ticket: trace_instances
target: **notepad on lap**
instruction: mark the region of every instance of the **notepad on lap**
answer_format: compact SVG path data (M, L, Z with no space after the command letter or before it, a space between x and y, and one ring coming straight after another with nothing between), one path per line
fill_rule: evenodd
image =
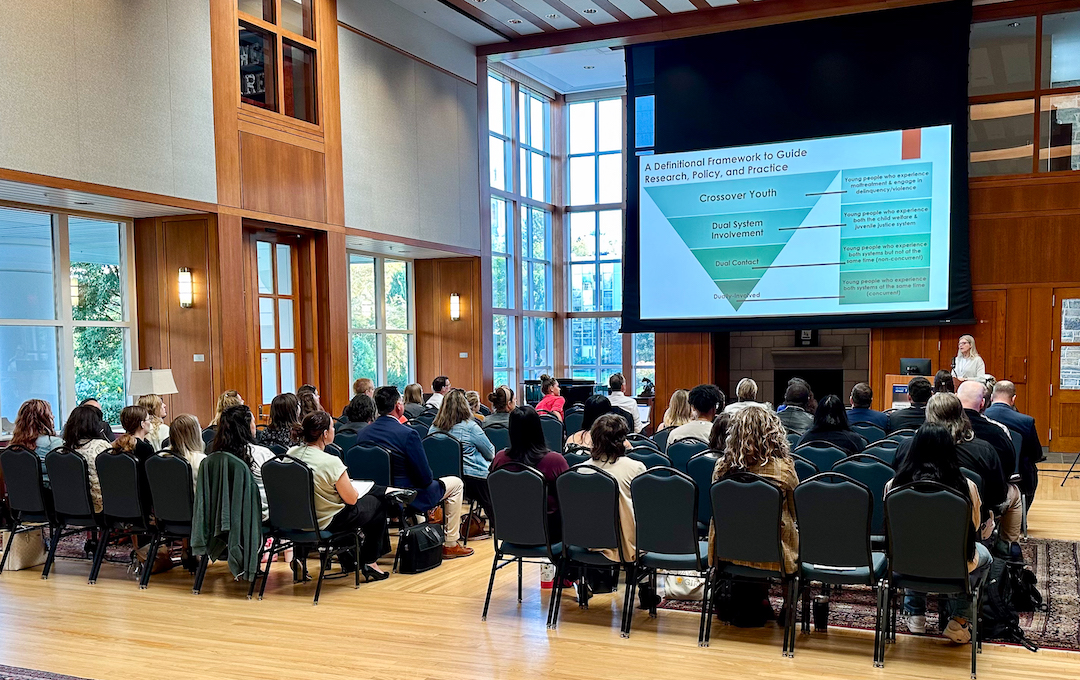
M374 482L369 480L351 480L352 484L356 490L360 498L364 496L374 487Z

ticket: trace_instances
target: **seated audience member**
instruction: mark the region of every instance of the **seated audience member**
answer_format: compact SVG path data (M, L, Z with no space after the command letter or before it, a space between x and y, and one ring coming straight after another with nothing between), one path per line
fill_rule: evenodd
M104 419L103 410L99 401L95 398L89 398L80 402L79 406L89 406L97 409L102 418L102 437L109 442L115 441L116 436L112 429L111 425Z
M795 573L798 561L799 541L794 504L793 491L799 482L789 450L785 429L777 414L763 408L746 408L730 416L726 445L714 468L713 475L714 482L733 472L750 472L774 481L783 493L780 534L783 547L784 564L770 563L736 562L744 566ZM732 610L727 616L738 626L761 626L774 616L768 597L768 586L751 583L732 587ZM714 529L710 528L710 555L713 554Z
M674 429L668 437L668 446L683 439L697 439L704 442L708 441L716 414L725 408L725 397L717 386L710 384L703 384L695 387L688 393L688 400L691 406L693 419L689 422Z
M437 409L441 406L442 401L451 388L450 378L444 376L438 376L432 382L432 388L433 392L427 401L425 405L432 408Z
M270 421L266 427L258 432L256 439L258 444L267 447L275 445L283 447L287 449L298 444L300 421L300 406L298 398L292 393L282 393L273 398L269 411Z
M907 393L910 406L906 408L899 408L888 415L888 426L886 431L890 433L900 429L918 429L926 419L926 406L933 393L932 386L926 378L918 376L909 380Z
M170 448L164 452L181 458L187 461L191 468L193 485L196 482L200 465L206 457L202 440L200 424L196 416L189 414L182 414L174 418L170 431Z
M157 450L146 440L153 426L153 421L146 408L141 406L128 406L121 411L120 421L125 433L116 439L112 447L115 452L128 454L137 460L141 466L145 461L154 455Z
M982 503L977 486L965 477L960 470L962 465L952 432L945 426L927 420L910 440L910 452L902 461L898 459L895 477L886 484L886 492L912 482L921 481L934 481L953 489L972 501L972 527L969 542L965 547L972 584L979 582L992 561L990 553L977 539ZM961 596L945 596L944 611L939 613L939 621L948 620L942 631L951 641L964 645L972 639L968 622L972 615L970 604ZM918 634L925 633L926 594L905 590L904 607L909 631Z
M163 422L167 414L167 408L161 396L154 394L140 396L136 404L147 410L152 423L151 430L144 439L152 446L155 452L161 449L165 441L169 439L169 426Z
M244 405L228 407L221 414L215 436L209 447L209 454L224 452L232 454L241 459L252 471L260 494L262 509L262 518L264 522L270 518L261 471L262 464L275 457L273 453L267 448L256 443L256 428L254 416L248 407Z
M516 406L514 392L509 386L501 385L487 396L493 412L485 418L483 425L486 428L495 425L508 426L510 414Z
M953 378L951 372L945 369L941 369L935 374L933 388L933 393L946 392L954 392L956 391Z
M509 447L497 453L489 468L491 472L506 467L513 470L522 465L534 468L543 475L547 483L549 538L553 544L561 540L561 526L555 480L558 475L566 471L569 467L565 457L559 453L548 450L539 415L532 406L525 405L514 409L509 414Z
M1011 491L1007 481L1008 477L1001 468L999 458L991 446L975 436L961 403L954 393L940 393L932 396L926 408L927 422L942 425L952 434L960 466L978 474L982 479L979 489L982 507L981 539L989 538L995 526L994 512L1002 512L1001 538L1010 544L1018 539L1022 514L1018 491ZM910 451L913 444L909 438L898 447L894 466L897 470Z
M673 392L667 409L664 414L662 421L656 431L666 429L674 429L691 421L693 416L691 410L688 398L689 392L683 389L678 389Z
M458 544L462 503L463 481L455 476L434 479L419 435L414 429L401 424L397 419L404 414L404 406L396 386L383 386L376 390L375 401L379 417L359 433L358 441L382 445L403 456L404 462L403 466L394 465L394 486L418 490L417 498L411 502L411 507L423 513L445 501L446 531L443 549L444 560L473 555L473 549Z
M810 384L804 379L797 376L790 378L785 389L794 385L800 385L804 387L808 396L806 404L803 408L808 414L813 415L817 406L817 402ZM776 413L780 413L788 408L788 404L782 402L776 409Z
M608 398L604 395L594 394L587 398L583 405L582 429L568 437L564 445L564 450L569 451L577 449L591 449L592 445L590 431L592 426L599 417L612 412L612 407Z
M41 460L43 478L47 482L47 473L44 466L44 458L47 453L63 444L63 440L57 436L54 427L54 420L50 404L46 401L38 399L30 399L23 403L20 407L15 420L12 437L7 446L20 446L36 453Z
M77 407L71 411L65 424L62 435L64 446L76 452L85 458L88 466L92 500L96 514L102 512L102 500L96 465L97 456L110 448L110 442L102 437L104 426L100 409L90 404Z
M215 409L215 414L205 431L215 432L222 413L228 408L236 406L244 405L244 401L240 394L235 390L227 390L218 397Z
M482 425L485 421L485 417L480 410L481 405L479 392L473 390L465 391L465 396L474 419L477 423Z
M1025 495L1026 502L1029 507L1034 497L1038 484L1038 474L1037 463L1043 459L1043 450L1033 417L1021 413L1015 408L1016 392L1015 386L1011 381L1001 380L994 385L991 395L991 404L985 411L986 416L992 420L1003 424L1021 434L1022 440L1019 465L1020 482L1018 486Z
M404 414L407 419L412 419L421 414L424 410L423 390L421 385L417 383L413 383L406 386L404 390Z
M826 442L842 450L848 455L853 455L861 452L867 445L866 439L860 435L852 431L849 425L846 411L840 398L835 395L827 395L819 404L813 416L813 425L803 434L798 443L799 446L812 442Z
M385 553L386 515L388 500L395 499L406 503L415 497L415 492L389 489L380 485L373 485L362 496L350 478L345 464L336 456L325 452L325 447L332 442L336 434L332 418L326 412L316 411L306 416L301 427L301 437L304 443L289 450L288 455L305 463L312 471L316 520L321 531L339 533L361 529L364 536L358 557L351 550L340 555L342 572L353 572L360 565L360 570L367 581L380 581L390 576L377 565L377 559ZM356 396L371 399L364 392ZM294 576L298 570L294 564Z
M715 418L710 433L708 442L710 451L717 453L723 453L725 449L728 430L730 424L731 414L725 413L720 414Z
M847 414L849 423L867 423L878 427L887 432L888 428L888 416L882 412L872 409L873 392L871 387L866 383L857 383L852 389L849 399L851 407Z
M301 421L309 414L318 411L326 411L321 403L321 397L317 388L309 384L305 384L300 387L297 392L297 397L299 401L301 413L300 417Z
M353 397L345 411L347 422L335 427L337 433L358 433L374 421L376 414L375 401L364 392Z
M643 426L641 421L637 401L632 397L628 396L623 392L625 385L625 377L620 373L613 373L608 380L610 391L608 397L613 408L617 408L631 415L633 425L632 432L636 433L641 431Z
M370 397L373 397L375 387L373 381L369 378L357 378L353 384L353 397L363 394L365 394ZM348 405L342 409L341 417L345 417Z
M956 393L962 404L975 436L993 447L998 456L1002 470L1008 480L1015 469L1016 457L1008 427L991 420L982 414L987 390L980 381L971 380L962 382Z
M747 407L752 406L762 407L772 409L768 403L757 402L759 389L755 380L744 376L739 382L736 387L736 397L738 401L728 404L724 410L725 413L732 414Z
M781 422L789 432L802 435L812 426L814 421L811 413L808 409L811 393L807 383L801 380L797 381L791 380L786 388L783 407L778 413Z
M622 554L628 560L636 559L636 524L630 486L634 478L646 472L646 466L639 461L627 457L626 437L629 432L625 419L614 413L610 413L597 418L590 430L592 445L590 452L591 459L583 464L603 471L612 476L618 485L619 497L618 508ZM639 607L645 609L660 601L651 587L643 584L639 586L640 602ZM599 549L600 553L613 562L622 562L619 549Z
M429 430L429 434L440 432L450 435L462 444L465 495L478 501L488 518L493 517L487 481L489 466L495 455L494 447L474 418L463 389L453 389L445 395L439 410Z
M547 412L555 415L561 420L564 414L565 398L561 397L561 390L557 380L546 374L541 375L541 390L543 397L535 408L540 413Z

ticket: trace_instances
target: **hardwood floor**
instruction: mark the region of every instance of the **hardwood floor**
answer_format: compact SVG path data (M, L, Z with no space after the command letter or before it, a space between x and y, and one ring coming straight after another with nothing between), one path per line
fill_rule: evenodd
M514 568L499 571L487 623L479 621L492 553L491 541L476 541L477 555L449 562L431 573L413 576L398 575L354 590L349 580L326 582L319 607L311 606L314 584L294 586L286 566L275 565L264 601L246 601L246 585L233 582L224 564L211 567L202 596L190 595L191 578L180 570L154 576L149 589L143 592L120 565L105 565L96 586L87 586L88 563L61 560L49 581L40 580L40 568L0 575L0 663L102 680L178 677L245 679L324 677L329 679L516 678L620 680L629 676L687 678L734 676L784 678L967 678L968 647L903 635L888 649L884 671L872 668L872 633L831 628L826 634L798 635L795 659L781 658L781 631L773 626L747 631L717 624L708 650L696 647L697 616L663 609L655 621L639 611L630 640L618 636L619 597L597 596L588 611L580 611L567 595L558 631L548 632L544 624L548 595L539 590L537 567L526 567L524 603L516 603ZM1029 522L1031 536L1080 540L1080 480L1057 487L1066 466L1047 467ZM1080 655L1046 649L1034 654L1016 646L986 645L979 661L979 678L1075 678Z

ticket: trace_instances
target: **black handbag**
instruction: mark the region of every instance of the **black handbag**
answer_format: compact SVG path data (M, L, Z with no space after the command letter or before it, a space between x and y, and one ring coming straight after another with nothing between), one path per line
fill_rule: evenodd
M438 567L442 561L442 550L444 539L444 531L441 525L424 522L420 524L403 528L399 536L400 547L399 552L399 572L405 574L417 574Z

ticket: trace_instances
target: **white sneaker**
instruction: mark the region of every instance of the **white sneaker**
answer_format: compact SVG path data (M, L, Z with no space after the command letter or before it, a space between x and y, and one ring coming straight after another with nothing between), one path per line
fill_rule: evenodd
M924 634L926 629L926 620L925 615L912 615L910 614L906 616L906 624L910 633L917 634Z
M971 631L969 625L959 623L955 618L951 618L944 630L943 634L952 641L958 644L966 644L971 642Z

